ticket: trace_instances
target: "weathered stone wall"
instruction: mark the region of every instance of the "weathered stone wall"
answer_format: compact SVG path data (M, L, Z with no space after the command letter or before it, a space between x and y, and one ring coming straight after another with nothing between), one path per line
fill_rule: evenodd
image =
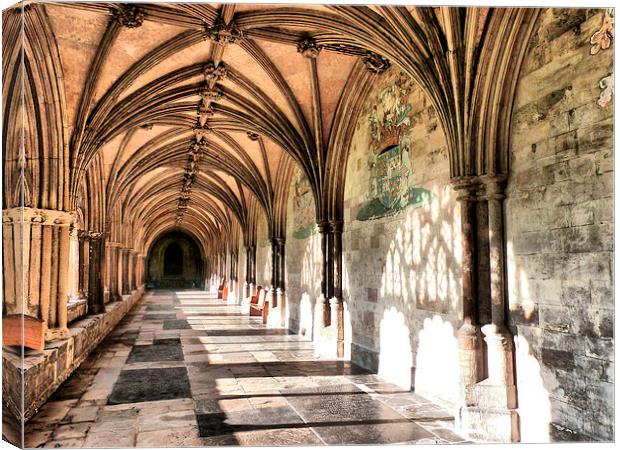
M421 90L395 68L378 77L356 127L348 162L345 193L344 272L344 296L350 311L352 350L352 360L405 387L415 383L416 390L449 401L454 401L457 387L457 349L453 331L460 325L458 314L461 308L460 231L460 213L454 192L449 183L449 166L446 143L432 106Z
M271 285L271 278L272 274L271 263L271 246L268 237L268 230L266 221L264 215L261 214L258 225L257 230L256 261L256 274L257 284L265 287Z
M301 170L297 168L290 188L287 209L286 253L285 284L288 326L294 332L311 337L312 331L314 305L320 293L321 281L321 259L320 236L316 228L315 217L315 207L311 192L301 189L300 186L307 187L301 174Z
M240 237L238 244L238 264L237 268L238 286L238 293L237 298L242 299L245 294L244 289L244 285L247 280L247 275L246 271L247 267L246 263L247 257L246 249L245 249L243 241L243 237Z
M510 318L517 345L516 361L522 441L537 441L580 438L613 439L613 387L614 380L612 267L613 101L606 105L601 83L612 73L613 50L603 50L591 56L590 37L601 28L603 17L601 10L548 10L542 14L531 43L519 83L514 113L509 179L505 204Z
M91 351L110 333L119 321L126 315L144 294L144 284L130 294L123 296L121 301L108 304L104 313L90 316L70 324L70 338L48 343L44 351L27 351L23 359L20 354L7 351L3 351L3 376L2 381L3 401L11 413L17 417L23 416L26 421L35 414L38 409L86 358ZM23 367L23 379L21 371L19 367ZM23 410L22 407L22 390L23 392Z

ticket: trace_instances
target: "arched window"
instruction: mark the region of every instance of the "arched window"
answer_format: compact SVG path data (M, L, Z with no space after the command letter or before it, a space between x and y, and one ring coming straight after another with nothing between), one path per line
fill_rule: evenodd
M164 260L164 276L177 276L183 274L183 253L181 247L177 243L173 242L165 249Z

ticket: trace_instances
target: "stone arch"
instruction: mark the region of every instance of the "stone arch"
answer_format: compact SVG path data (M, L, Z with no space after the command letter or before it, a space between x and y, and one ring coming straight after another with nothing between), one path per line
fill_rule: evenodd
M174 230L164 234L155 240L148 253L147 262L148 260L147 284L160 288L198 288L204 286L204 260L200 248L193 237L181 230Z

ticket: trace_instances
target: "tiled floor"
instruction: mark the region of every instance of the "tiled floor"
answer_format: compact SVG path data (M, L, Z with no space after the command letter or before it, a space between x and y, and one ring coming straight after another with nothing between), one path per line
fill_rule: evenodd
M257 319L241 314L239 307L227 305L213 296L200 291L154 291L140 302L26 426L26 447L134 447L241 445L300 445L410 443L457 443L465 440L452 431L453 419L449 412L413 393L404 391L347 362L319 360L313 356L312 344L284 330L268 329Z

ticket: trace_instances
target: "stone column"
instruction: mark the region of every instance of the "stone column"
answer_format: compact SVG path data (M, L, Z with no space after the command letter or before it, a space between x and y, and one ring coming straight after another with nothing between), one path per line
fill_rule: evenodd
M120 279L121 274L119 270L120 252L120 244L116 243L108 243L108 249L110 253L109 264L110 269L109 280L110 297L110 301L117 301L121 300L121 290L119 289Z
M484 374L483 347L482 337L477 320L476 310L477 292L476 282L475 227L476 191L480 182L474 177L460 177L452 180L453 187L457 191L461 214L461 240L462 252L461 257L462 279L463 324L457 332L457 337L459 348L461 395L461 404L466 405L471 404L472 400L468 398L471 387L481 380Z
M321 316L317 318L319 323L323 324L322 326L329 326L329 310L328 299L330 280L331 275L329 269L328 257L329 247L329 234L330 226L327 221L317 222L317 227L320 235L321 257L321 295L317 300L317 304L315 314L321 314Z
M105 241L103 233L99 232L91 232L88 234L89 246L89 282L90 288L88 296L88 308L90 313L97 314L105 312L102 273L105 254Z
M285 261L285 238L276 238L277 244L278 266L278 283L276 287L284 291L285 287L285 272L286 268Z
M43 349L43 341L66 338L69 334L67 326L67 306L73 277L69 270L70 260L70 231L76 223L76 215L70 212L30 208L14 208L3 211L3 268L4 272L3 295L3 316L9 321L13 319L22 323L22 315L40 320L32 323L28 336L17 336L19 343L31 348Z
M121 248L122 274L122 295L126 295L130 293L129 277L129 263L130 249L126 248Z
M131 248L129 256L130 262L130 272L129 276L130 282L130 291L133 291L137 289L137 280L136 282L137 276L137 252Z
M148 277L148 275L147 256L142 256L141 259L142 259L141 264L141 284L145 285Z
M342 241L343 223L339 220L330 221L332 238L332 247L331 256L333 263L333 296L329 303L332 309L331 320L332 325L336 326L337 330L337 357L344 357L344 307L342 293ZM335 299L335 303L331 301Z
M489 263L491 304L491 323L481 328L487 344L488 370L488 378L481 389L480 394L484 397L480 405L493 411L495 420L492 433L494 438L513 442L518 441L518 416L516 412L517 402L514 363L514 344L513 337L506 325L505 267L503 213L504 188L505 176L487 176L483 178L485 184L486 196L488 203Z
M88 262L87 262L89 253L88 244L89 241L87 232L80 230L78 233L78 243L79 241L78 254L79 263L78 266L78 293L81 298L87 298L88 270Z

